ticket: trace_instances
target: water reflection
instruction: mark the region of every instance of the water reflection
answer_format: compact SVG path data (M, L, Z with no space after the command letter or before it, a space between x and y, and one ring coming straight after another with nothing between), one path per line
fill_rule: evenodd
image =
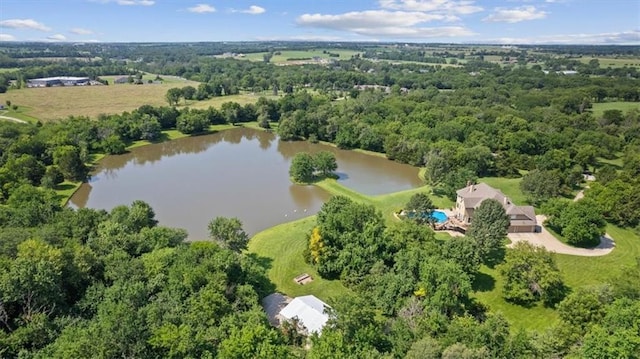
M206 227L210 219L217 216L239 217L250 234L271 226L316 213L329 195L318 187L292 185L287 174L291 158L298 152L305 151L314 153L323 150L335 152L339 167L340 183L365 194L379 194L393 192L414 187L420 184L416 168L400 164L381 158L351 151L344 151L328 146L303 142L282 142L273 133L240 128L209 135L191 137L137 148L124 155L109 156L101 160L89 183L84 184L71 199L71 206L110 209L119 204L128 204L138 198L152 205L161 224L188 229L191 239L206 239Z

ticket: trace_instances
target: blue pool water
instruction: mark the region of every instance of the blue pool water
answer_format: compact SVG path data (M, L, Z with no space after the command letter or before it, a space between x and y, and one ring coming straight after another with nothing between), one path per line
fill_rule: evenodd
M431 217L437 223L443 223L447 221L448 217L443 211L438 211L436 210L432 212ZM421 218L426 218L426 213L417 213L411 212L406 215L410 218L415 218L413 217L418 216Z
M435 210L437 211L433 211L431 215L431 218L435 219L437 223L445 223L448 218L448 217L444 212Z

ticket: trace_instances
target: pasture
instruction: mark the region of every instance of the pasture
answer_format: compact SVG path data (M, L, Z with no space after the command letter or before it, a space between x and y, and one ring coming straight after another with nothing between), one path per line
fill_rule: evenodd
M311 59L315 57L322 59L348 60L353 56L361 53L357 51L344 49L315 49L313 50L279 50L275 52L280 54L274 54L271 59L271 63L280 64L284 64L293 62L288 59ZM263 57L267 52L261 52L259 53L254 53L246 54L243 59L251 61L263 61ZM329 53L335 54L339 54L339 57L331 57Z

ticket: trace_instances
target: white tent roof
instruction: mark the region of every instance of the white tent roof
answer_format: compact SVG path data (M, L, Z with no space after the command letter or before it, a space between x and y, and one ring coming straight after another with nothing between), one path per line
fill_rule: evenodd
M297 297L290 302L287 306L280 311L281 316L289 320L297 317L301 324L305 326L310 334L313 333L320 333L328 320L328 316L325 312L325 307L330 307L312 294L307 296Z

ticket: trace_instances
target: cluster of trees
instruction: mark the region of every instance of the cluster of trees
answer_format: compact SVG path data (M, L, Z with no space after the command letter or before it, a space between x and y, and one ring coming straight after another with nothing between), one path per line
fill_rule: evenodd
M304 152L297 153L293 158L289 171L290 176L294 182L303 183L309 183L318 178L322 178L331 176L336 171L338 167L334 153L327 151L321 151L315 154L311 154Z
M544 207L544 211L548 216L546 223L549 227L563 236L570 245L592 247L598 245L605 232L606 222L599 207L598 203L590 199L583 199L573 202L562 199L554 199L547 202Z
M304 259L315 265L320 275L327 278L338 278L355 293L332 302L333 311L321 337L314 337L307 357L404 358L432 358L489 357L493 358L600 357L634 357L640 348L636 324L640 319L637 312L640 294L636 281L640 280L640 266L628 270L630 278L612 278L612 284L596 288L581 288L571 294L565 286L552 254L541 248L521 242L496 262L496 247L504 248L508 220L499 202L487 200L476 210L473 224L467 236L438 241L429 227L412 221L396 222L387 226L381 214L374 207L337 196L331 198L318 213L317 225L310 233ZM504 278L503 296L508 300L523 305L531 305L538 301L557 308L561 320L546 331L528 332L510 329L508 322L499 314L492 313L469 297L481 263L492 265L499 263L497 270ZM423 193L412 197L406 207L423 208ZM621 332L610 338L616 330Z

